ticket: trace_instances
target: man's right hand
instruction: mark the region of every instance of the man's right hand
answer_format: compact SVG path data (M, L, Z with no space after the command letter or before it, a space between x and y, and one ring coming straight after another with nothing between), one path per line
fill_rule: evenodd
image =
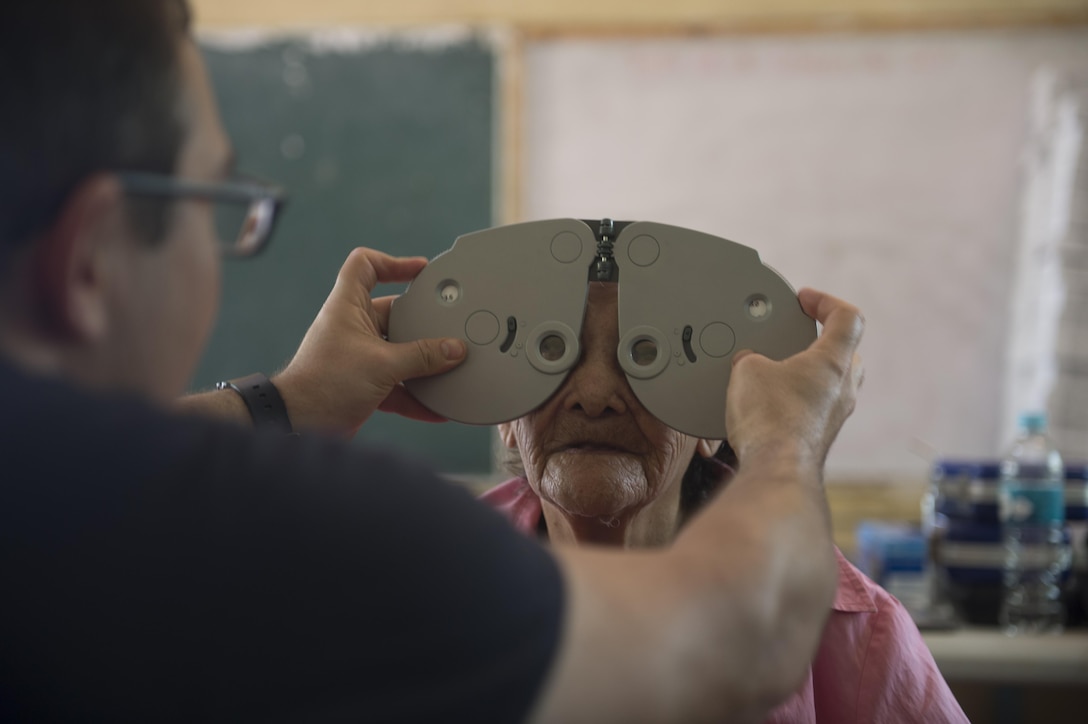
M341 269L333 289L288 366L273 379L285 400L294 426L319 429L351 436L377 409L420 420L436 422L444 420L411 397L402 384L403 380L447 372L465 360L465 343L458 339L425 339L404 343L393 343L385 340L392 297L372 298L372 291L378 283L410 282L428 263L422 257L398 258L369 248L357 248L350 254Z
M804 311L823 325L823 333L807 350L781 361L774 361L762 355L745 350L735 354L726 403L726 424L730 442L741 463L762 454L778 454L784 445L822 468L827 453L847 417L852 413L864 372L857 350L864 328L864 318L857 308L833 296L811 289L801 289L799 298Z

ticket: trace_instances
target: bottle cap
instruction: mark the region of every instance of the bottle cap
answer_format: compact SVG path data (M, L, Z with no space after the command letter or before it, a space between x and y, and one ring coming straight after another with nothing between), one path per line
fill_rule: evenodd
M1020 414L1018 418L1019 427L1029 432L1039 432L1044 431L1047 427L1047 413L1040 411L1028 411Z

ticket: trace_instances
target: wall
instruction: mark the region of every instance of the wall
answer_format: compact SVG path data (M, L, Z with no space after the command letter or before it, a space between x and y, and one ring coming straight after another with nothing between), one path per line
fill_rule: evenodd
M859 305L869 322L861 351L868 371L856 413L846 425L827 463L831 477L924 477L930 455L994 456L1006 442L1001 425L1015 255L1019 236L1030 91L1036 73L1088 77L1088 30L1004 30L755 37L600 39L553 39L529 44L525 65L522 214L531 219L556 217L644 219L694 228L747 244L794 285L821 288ZM1029 299L1034 324L1043 320Z
M193 0L199 29L428 25L450 23L499 27L496 97L496 222L570 213L576 198L592 213L628 213L706 229L757 246L792 282L825 286L862 304L872 321L865 351L870 370L865 400L831 463L836 476L918 481L931 454L990 454L998 447L996 413L1002 350L1003 290L1009 279L1018 201L1015 159L1023 133L1027 81L1037 64L1050 61L1051 37L1076 56L1088 18L1088 0L918 0L898 3L824 0L625 2L381 1L315 0L309 3ZM790 122L815 109L819 132L864 150L838 171L850 182L824 184L811 164L829 165L843 146L810 144L805 159L743 187L751 167L735 166L733 186L748 202L747 216L707 217L706 180L688 173L701 160L688 144L683 159L669 158L668 139L681 137L674 128L646 136L647 124L668 122L650 107L708 87L726 88L719 102L734 136L755 129L761 133L747 159L754 164L774 142L772 94ZM625 186L612 195L585 195L586 184L559 184L577 166L576 151L603 128L616 130L613 157L623 156L632 135L652 138L651 153L672 163L669 181L699 189L685 204L660 195L655 205ZM621 68L624 93L612 92L612 124L582 125L594 84L580 66L604 61ZM831 196L834 222L807 253L795 254L809 221ZM791 205L769 205L771 181L814 192L799 215ZM882 209L845 203L857 190L899 200L890 218ZM744 59L746 47L764 62L747 78L724 67ZM647 63L656 64L651 82L663 95L651 103L638 80ZM869 110L890 124L866 130L865 94L875 94ZM955 273L927 280L927 263L938 258ZM936 130L938 142L925 149L910 132ZM692 136L706 141L712 115L704 112L693 120L702 130ZM909 170L904 180L895 180L896 152L905 156ZM911 315L903 291L920 291L922 305ZM959 35L913 29L1002 28ZM803 86L812 82L832 96L829 104ZM888 269L909 274L888 286L882 275ZM727 114L733 97L747 103L745 113ZM912 205L913 194L945 206ZM841 114L821 115L820 104ZM848 89L851 74L861 85ZM926 184L928 161L935 169Z

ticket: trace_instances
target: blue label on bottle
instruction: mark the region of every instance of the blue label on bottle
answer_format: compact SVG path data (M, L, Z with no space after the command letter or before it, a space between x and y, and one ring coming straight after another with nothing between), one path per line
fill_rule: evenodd
M999 498L999 515L1002 522L1030 525L1060 525L1064 519L1064 492L1062 487L1043 488L1019 485L1015 481L1004 485Z

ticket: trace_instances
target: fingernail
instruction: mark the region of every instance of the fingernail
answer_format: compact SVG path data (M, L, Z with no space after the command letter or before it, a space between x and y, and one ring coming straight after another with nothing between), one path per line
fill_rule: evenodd
M441 349L446 359L451 361L461 359L465 353L465 345L459 340L444 340L441 345Z

